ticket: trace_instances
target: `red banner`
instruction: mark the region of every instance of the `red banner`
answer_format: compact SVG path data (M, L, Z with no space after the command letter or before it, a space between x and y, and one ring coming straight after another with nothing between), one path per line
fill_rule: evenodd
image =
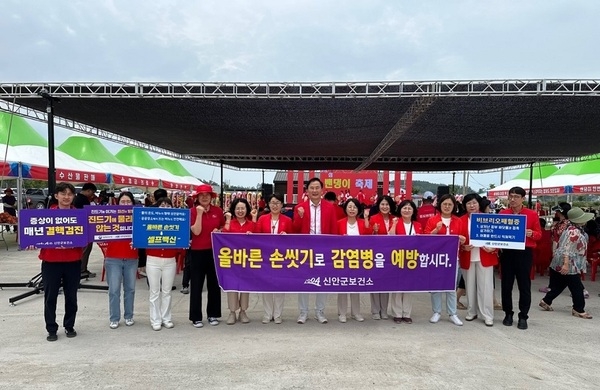
M370 204L370 200L377 192L378 178L377 171L362 171L358 172L350 171L334 170L336 171L321 171L321 180L324 184L324 191L334 191L340 201L344 201L351 197L357 199L362 203Z

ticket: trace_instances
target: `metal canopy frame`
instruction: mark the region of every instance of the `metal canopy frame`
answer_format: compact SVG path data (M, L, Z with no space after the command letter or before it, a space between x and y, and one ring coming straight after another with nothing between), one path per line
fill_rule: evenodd
M489 171L508 166L523 165L538 161L572 161L582 154L599 152L591 147L600 143L600 122L595 113L600 111L600 100L588 100L600 96L600 80L536 80L432 81L410 82L222 83L0 83L0 109L36 120L47 121L47 115L42 108L38 94L44 89L64 102L55 115L55 124L79 132L177 158L240 169L380 169L449 172L459 170ZM544 119L544 109L551 113L566 104L591 118L584 128L570 117L564 120L574 128L544 128L538 122ZM254 138L279 136L282 131L307 131L298 136L298 145L279 153L258 144ZM510 137L500 137L484 126L501 126L480 119L495 112L499 120L510 120L511 110L522 117L532 112L525 125L515 122L509 124ZM489 131L491 144L509 142L518 152L512 154L510 148L486 148L478 144L464 149L457 148L466 132L473 131L479 136ZM225 136L230 132L240 140L234 151L220 144L221 137L212 134L211 126L220 125L219 117L224 123L220 130ZM168 124L157 119L156 110L165 116L182 122L182 129L172 129L169 139L157 141L158 136ZM202 136L210 135L201 151L194 151L189 140L176 138L192 129ZM342 113L353 118L323 125L308 120L313 112L326 119ZM190 125L199 118L188 112L199 107L212 115L204 127ZM589 138L589 142L576 147L565 143L563 148L556 147L557 140L566 135L575 135L578 141ZM141 110L135 119L105 118L112 110L122 116L135 110ZM348 133L352 138L362 134L369 140L361 147L342 138ZM224 118L231 109L235 114L260 111L254 118ZM312 139L321 135L329 136L316 151L310 149ZM522 143L541 140L540 148L527 153ZM298 115L291 120L277 118L277 124L267 123L265 118L276 117L279 112L289 116ZM447 140L448 145L440 145L440 138L449 131L464 132ZM374 108L378 116L372 122L365 112ZM339 142L341 151L330 148L332 142ZM571 114L568 106L558 116ZM524 131L526 135L522 142L517 139Z

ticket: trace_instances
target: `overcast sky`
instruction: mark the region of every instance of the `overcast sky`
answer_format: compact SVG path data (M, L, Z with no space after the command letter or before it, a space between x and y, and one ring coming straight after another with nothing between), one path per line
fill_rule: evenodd
M197 82L226 81L238 82L377 81L463 80L538 78L578 79L599 77L600 55L598 49L600 2L592 0L528 1L375 1L293 1L241 0L237 1L105 0L87 1L67 0L37 1L1 0L0 49L0 82L47 82L146 81ZM253 185L261 181L261 173L226 171L225 178L233 184ZM201 178L219 180L219 169L186 162L185 167ZM499 182L500 174L471 174L470 185L475 189ZM415 179L451 184L452 174L416 174ZM69 135L66 130L57 131L57 145ZM108 144L109 151L117 151L122 147ZM45 133L45 125L35 124L35 128ZM457 175L457 184L462 183L462 175ZM272 174L267 173L266 181L272 180ZM505 180L517 173L505 174Z

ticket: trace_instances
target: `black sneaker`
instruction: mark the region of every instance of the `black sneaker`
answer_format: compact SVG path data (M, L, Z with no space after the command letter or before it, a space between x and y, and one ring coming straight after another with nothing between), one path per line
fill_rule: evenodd
M512 326L513 324L513 316L508 314L506 314L506 315L502 323L503 323L504 326Z
M528 328L527 319L521 318L518 320L518 323L517 328L523 330L529 329Z
M72 338L77 336L77 333L74 328L67 328L65 329L66 337L68 338Z
M58 337L57 338L57 333L55 332L51 333L49 333L47 337L47 341L54 342L52 341L57 341Z

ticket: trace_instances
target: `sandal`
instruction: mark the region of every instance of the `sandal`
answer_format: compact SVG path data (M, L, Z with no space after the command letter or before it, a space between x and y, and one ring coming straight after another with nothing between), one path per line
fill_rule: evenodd
M580 313L576 311L573 308L572 313L572 315L579 318L586 319L592 319L593 317L589 314L586 312Z
M554 309L544 301L542 299L539 303L539 305L543 310L548 311L554 311Z
M467 310L467 308L464 304L459 301L457 303L457 308L461 310Z

